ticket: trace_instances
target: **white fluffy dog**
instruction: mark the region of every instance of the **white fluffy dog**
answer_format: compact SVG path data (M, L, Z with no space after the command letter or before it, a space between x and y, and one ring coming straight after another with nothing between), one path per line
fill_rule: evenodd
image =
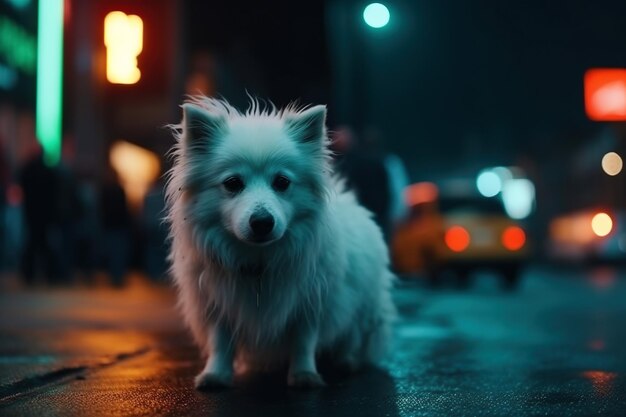
M385 350L395 312L390 293L393 277L388 268L388 254L381 232L367 211L332 176L325 124L326 107L262 109L255 100L244 115L225 101L197 96L183 105L183 122L173 128L178 141L172 152L174 163L167 186L168 218L171 228L172 249L170 257L181 308L186 322L208 360L195 382L198 389L231 386L235 369L267 369L288 365L288 384L297 387L315 387L325 385L316 367L316 357L322 353L329 355L336 364L354 370L363 364L376 362Z

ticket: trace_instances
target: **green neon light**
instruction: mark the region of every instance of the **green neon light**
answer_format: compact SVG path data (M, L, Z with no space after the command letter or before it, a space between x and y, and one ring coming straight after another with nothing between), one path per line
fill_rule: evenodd
M36 39L21 26L7 17L0 15L0 56L9 66L22 71L30 75L34 75L36 67L36 56L37 52L36 43Z
M43 149L45 161L49 165L55 165L60 161L62 125L63 37L63 0L39 0L38 15L38 36L36 110L36 131L37 137Z

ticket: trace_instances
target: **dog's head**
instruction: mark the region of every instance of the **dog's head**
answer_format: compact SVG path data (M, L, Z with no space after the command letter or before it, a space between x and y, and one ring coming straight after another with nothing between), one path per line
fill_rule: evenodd
M243 115L222 101L205 99L184 104L181 140L179 152L184 165L184 183L187 217L197 229L212 235L211 239L234 239L247 245L264 246L281 240L287 234L296 232L299 225L306 225L306 219L315 216L326 194L329 174L326 130L325 126L326 108L318 105L301 111L261 111L254 107Z

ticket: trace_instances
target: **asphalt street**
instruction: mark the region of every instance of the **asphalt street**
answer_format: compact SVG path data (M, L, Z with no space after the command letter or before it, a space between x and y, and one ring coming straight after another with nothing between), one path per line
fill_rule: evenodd
M383 366L346 377L324 370L329 387L309 392L286 388L284 374L239 376L233 389L206 394L193 390L193 377L203 365L175 310L173 293L167 286L151 285L137 277L124 289L97 288L51 289L4 289L0 295L0 415L13 416L144 416L431 416L557 416L626 415L626 274L610 267L596 269L532 267L526 271L520 289L509 292L501 290L497 277L481 273L467 290L445 285L430 290L418 282L400 282L394 294L401 315L396 327L394 350Z

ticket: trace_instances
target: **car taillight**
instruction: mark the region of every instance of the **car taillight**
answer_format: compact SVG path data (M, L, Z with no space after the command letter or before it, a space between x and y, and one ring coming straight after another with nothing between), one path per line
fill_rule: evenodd
M464 228L460 226L453 226L446 231L444 238L445 242L449 249L455 252L462 252L469 246L470 242L470 235L468 231Z
M526 239L526 235L523 229L517 226L511 226L506 228L502 234L501 239L502 245L507 249L512 251L516 251L520 249L525 245Z

